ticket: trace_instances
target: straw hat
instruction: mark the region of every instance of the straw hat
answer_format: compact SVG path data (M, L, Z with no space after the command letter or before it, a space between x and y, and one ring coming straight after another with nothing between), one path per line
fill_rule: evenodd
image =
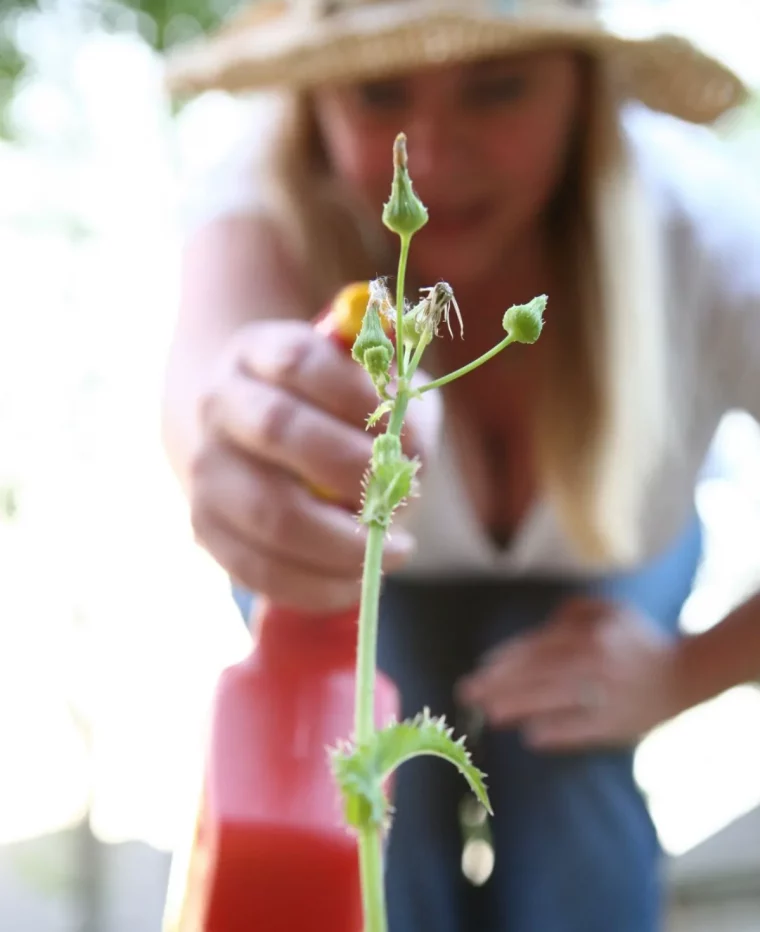
M600 0L256 0L235 16L212 37L174 53L167 63L168 86L174 94L185 95L215 89L236 92L275 87L308 88L320 84L371 79L408 71L423 65L470 60L538 47L557 46L577 48L602 58L623 96L639 100L648 106L695 123L710 123L745 99L746 89L735 73L682 38L647 32L642 0L626 0L637 15L637 37L632 38L604 26L600 13Z

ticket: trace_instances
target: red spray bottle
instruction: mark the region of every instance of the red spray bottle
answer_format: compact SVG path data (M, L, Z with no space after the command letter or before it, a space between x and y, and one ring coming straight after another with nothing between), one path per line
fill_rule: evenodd
M223 672L215 694L201 803L178 927L183 932L362 932L362 905L356 840L346 829L341 798L330 767L327 750L354 732L355 674L358 606L330 617L307 615L260 601L253 626L256 642L249 658ZM349 352L361 325L368 298L367 284L349 285L314 325ZM375 718L378 729L399 716L399 699L394 685L380 673L376 680Z

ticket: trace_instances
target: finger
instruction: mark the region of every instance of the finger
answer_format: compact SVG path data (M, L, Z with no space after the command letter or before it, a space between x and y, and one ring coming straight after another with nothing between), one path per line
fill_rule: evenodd
M584 682L594 663L585 651L572 649L543 653L538 647L534 653L527 655L513 667L511 657L503 661L497 661L485 666L462 678L458 685L458 693L464 701L477 704L492 700L494 696L505 695L516 696L529 693L547 684L557 684Z
M553 617L551 623L559 627L569 626L575 629L580 625L598 622L599 620L619 611L619 607L610 601L599 597L578 595L564 600Z
M285 469L312 485L329 490L331 496L356 508L361 500L362 479L371 456L372 440L366 433L304 402L280 388L242 376L230 381L225 390L208 401L207 414L210 424L222 437L248 454Z
M354 426L365 428L368 416L379 406L380 400L368 374L343 349L305 323L298 321L259 323L248 331L239 348L241 364L247 373L289 391L318 408ZM425 436L426 421L435 416L434 409L440 401L431 397L424 400L427 418L416 415L421 406L417 404L406 420L401 436L403 451L410 457L421 456L426 449ZM373 435L382 432L387 424L384 417L372 430ZM418 372L411 382L417 387L428 379Z
M495 684L528 676L534 676L540 671L564 665L569 658L578 654L581 643L578 631L548 625L540 630L513 639L495 648L485 655L482 668L473 675L480 683L479 688L490 688Z
M260 593L283 607L310 612L329 612L348 608L360 600L360 578L340 578L314 572L292 561L277 557L260 550L237 534L235 530L218 519L209 519L196 528L196 539L237 583L254 593Z
M560 711L538 716L525 724L522 730L524 739L528 745L536 750L549 751L575 751L617 743L612 739L604 720L593 715L576 711Z
M238 350L240 362L247 373L289 391L346 423L366 429L367 418L381 403L369 376L343 349L305 323L298 321L259 323L247 332ZM415 400L401 432L402 449L407 456L424 458L424 453L431 447L429 435L435 432L440 418L440 399L429 394L424 400ZM384 431L388 423L385 416L369 431L375 435ZM413 386L418 387L429 379L418 371L412 379Z
M367 373L342 349L307 323L298 321L258 322L247 331L238 349L240 361L246 373L295 395L341 420L358 427L363 427L368 416L379 404L378 396Z
M519 635L493 648L483 656L483 663L490 664L508 660L515 664L524 662L528 658L540 655L551 656L562 652L585 638L587 632L582 628L582 624L608 617L612 609L608 603L586 597L574 597L564 601L553 615L541 627Z
M250 459L230 448L214 447L198 460L194 474L194 497L197 508L202 508L205 500L213 498L210 507L244 539L253 545L281 558L295 560L310 570L338 576L354 576L360 574L366 542L366 529L346 510L316 499L301 484L286 473L265 463ZM384 544L384 569L391 570L400 566L413 550L415 542L409 533L399 528ZM214 490L204 495L204 489Z
M537 716L576 712L580 707L578 691L569 681L553 679L536 682L521 689L510 689L490 695L480 704L488 720L495 726L502 727L530 719Z
M589 628L619 612L619 607L605 600L591 597L579 596L566 599L546 623L539 628L517 636L487 652L482 659L483 665L503 664L505 672L535 660L558 658L569 652L576 652L583 649L589 636Z

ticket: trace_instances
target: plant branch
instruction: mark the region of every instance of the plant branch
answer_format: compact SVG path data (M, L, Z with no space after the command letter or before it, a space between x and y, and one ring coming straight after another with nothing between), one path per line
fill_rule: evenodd
M407 380L410 380L415 373L421 361L423 353L429 344L430 340L425 334L420 334L418 343L407 369Z
M505 338L477 359L448 374L430 382L415 391L420 394L443 386L471 372L500 353L504 349L513 343L518 341L511 335L507 335Z
M405 303L405 279L407 262L411 239L411 235L400 235L400 250L397 279L396 300L396 349L398 376L400 380L405 376L403 333L403 319Z

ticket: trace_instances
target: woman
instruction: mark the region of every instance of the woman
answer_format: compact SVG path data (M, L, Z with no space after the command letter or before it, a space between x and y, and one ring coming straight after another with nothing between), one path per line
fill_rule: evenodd
M391 931L652 932L660 927L659 853L654 830L632 776L632 746L651 727L760 671L760 601L752 600L707 634L677 640L678 615L691 586L701 547L692 494L700 466L722 413L735 406L760 414L760 376L753 359L760 344L760 200L737 181L701 123L713 120L743 100L742 85L725 68L678 40L622 41L600 27L588 3L505 3L339 0L328 3L255 5L206 46L177 59L171 77L176 90L276 88L275 122L252 143L232 189L240 194L194 231L186 247L182 302L167 378L165 442L188 492L197 537L245 591L316 610L350 604L356 599L363 543L351 515L306 493L304 479L355 501L371 446L362 425L376 398L361 370L313 333L307 322L348 281L394 273L395 248L377 219L389 190L389 155L396 132L406 132L414 183L431 221L414 239L410 259L411 293L444 277L452 285L465 319L466 340L437 340L425 359L433 373L451 370L496 342L504 309L545 292L550 298L545 331L536 346L516 348L411 409L406 442L425 462L421 499L404 515L389 544L378 654L412 715L425 705L458 721L473 707L485 717L476 752L492 791L495 862L491 879L477 890L462 878L458 810L465 791L455 771L428 757L400 770L387 876Z

